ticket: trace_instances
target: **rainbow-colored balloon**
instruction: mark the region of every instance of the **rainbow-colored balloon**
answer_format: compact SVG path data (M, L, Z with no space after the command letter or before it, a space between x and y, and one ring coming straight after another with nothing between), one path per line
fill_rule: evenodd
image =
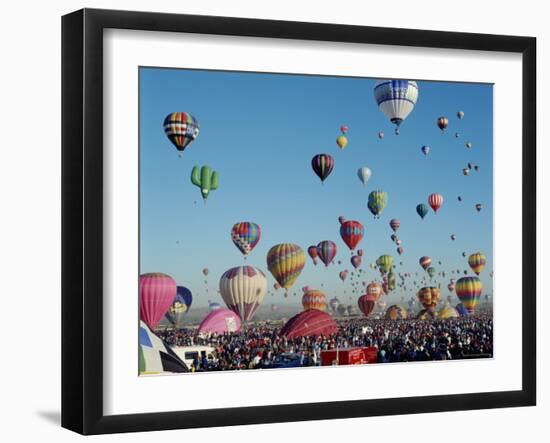
M298 245L289 243L284 243L273 246L268 252L267 257L267 265L269 270L275 279L286 291L295 283L304 267L306 258L304 251Z
M481 295L483 288L482 281L477 277L473 276L461 277L458 281L457 280L455 291L458 297L466 310L470 313L474 311L477 304Z

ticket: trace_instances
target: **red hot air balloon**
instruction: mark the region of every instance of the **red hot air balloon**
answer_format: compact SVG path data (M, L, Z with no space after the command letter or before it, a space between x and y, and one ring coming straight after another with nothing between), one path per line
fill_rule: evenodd
M373 281L367 285L366 292L366 294L374 298L375 302L380 298L383 292L383 288L381 284L377 282Z
M400 221L397 219L391 219L389 223L390 226L393 231L396 233L400 226Z
M424 270L425 270L431 266L432 260L431 258L427 256L424 256L419 259L419 263Z
M349 129L348 126L344 125L343 124L340 128L340 131L344 134L346 134L347 133Z
M315 266L317 263L318 254L317 250L317 246L313 245L311 246L309 246L307 250L308 252L308 254L311 258Z
M443 203L443 198L441 194L437 193L433 193L429 195L428 199L428 203L435 213L438 211Z
M321 260L327 267L332 262L335 257L337 253L337 247L335 243L329 240L325 240L320 242L317 246L317 250L318 256Z
M150 273L140 275L139 281L140 301L140 319L145 322L150 329L153 331L171 306L175 299L177 291L176 283L173 278L168 275L161 273Z
M364 227L360 222L351 220L341 223L340 230L340 234L344 242L350 250L354 250L363 237L364 233Z
M358 306L361 312L367 317L369 316L369 315L373 310L375 306L376 302L376 300L374 296L367 294L365 294L358 298Z
M308 336L317 336L321 335L328 336L337 332L338 330L338 326L330 314L316 309L311 309L302 312L289 319L280 331L281 335L285 336L289 339Z

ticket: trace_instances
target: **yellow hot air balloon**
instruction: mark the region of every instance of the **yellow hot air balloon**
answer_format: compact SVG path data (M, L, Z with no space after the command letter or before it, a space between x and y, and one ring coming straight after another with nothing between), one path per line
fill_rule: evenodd
M393 257L389 255L382 255L377 259L376 263L378 266L381 272L385 274L389 272L392 268L393 264Z
M431 310L435 309L441 298L441 292L439 288L431 286L433 287L423 287L418 291L417 296L419 301L426 310Z
M296 281L304 267L306 258L304 251L297 245L288 243L284 243L273 246L268 252L267 257L267 265L269 270L277 282L287 291Z
M475 253L470 255L468 259L468 263L472 270L478 275L479 275L484 268L486 264L486 257L481 252L477 252Z
M315 289L309 289L305 291L304 290L304 294L302 298L302 303L304 310L315 309L322 311L326 311L327 307L327 303L325 293L319 290Z
M346 146L348 144L348 140L346 136L345 135L341 135L337 137L336 142L339 148L343 150Z

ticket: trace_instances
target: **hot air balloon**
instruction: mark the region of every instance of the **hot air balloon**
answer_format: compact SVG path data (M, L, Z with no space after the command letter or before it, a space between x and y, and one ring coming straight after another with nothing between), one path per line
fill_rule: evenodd
M330 155L326 154L318 154L313 157L311 161L311 165L313 170L320 179L323 183L331 173L334 167L334 159Z
M435 213L438 211L443 203L443 198L441 194L437 193L433 193L429 195L428 199L428 203Z
M405 252L404 251L403 247L399 246L396 250L399 255L401 255Z
M458 119L461 120L464 118L464 112L462 111L458 111L457 114Z
M358 249L357 251L357 255L361 257L363 256L363 251L362 249ZM361 270L360 271L361 273Z
M406 319L408 316L406 309L401 306L397 305L391 305L387 310L385 314L385 318L389 320L397 320Z
M360 267L362 260L361 256L355 255L351 257L350 261L353 267L356 269Z
M228 308L237 314L243 323L252 319L254 315L264 298L267 288L267 281L264 273L257 268L250 266L238 266L230 269L224 273L220 279L219 286L221 295Z
M327 303L325 294L321 291L316 289L310 289L306 291L302 297L302 303L304 310L315 309L321 311L326 311L327 307Z
M314 309L301 312L290 319L287 322L281 329L280 334L287 337L289 339L293 339L298 337L315 336L323 335L328 337L338 331L338 326L329 314L315 309ZM340 305L339 308L346 305Z
M474 165L474 169L476 172L479 171L479 166L478 165Z
M231 234L232 241L245 257L251 252L260 240L261 234L260 226L255 223L249 222L239 222L232 227Z
M218 189L219 185L219 175L217 171L213 171L209 166L203 166L199 169L200 167L194 166L191 173L191 183L199 188L204 201L208 198L210 192Z
M343 282L345 281L348 275L348 271L346 270L339 272L339 277L342 281Z
M357 174L360 181L365 185L368 181L372 175L372 171L367 167L362 167L358 169Z
M396 239L395 241L396 245L400 246L402 243L403 242L399 239Z
M185 112L173 112L166 117L163 124L165 133L168 138L174 145L178 151L184 151L186 147L190 145L199 135L199 125L197 120L191 115Z
M222 309L222 307L219 303L215 302L209 302L209 303L208 307L210 312L218 309Z
M460 303L456 305L455 308L461 317L465 317L469 316L469 312L466 309L462 303Z
M475 309L480 297L483 287L481 281L478 277L470 276L460 278L457 282L455 291L458 297L461 302L466 310L471 314Z
M188 311L192 303L192 294L190 290L182 286L177 286L177 290L175 298L172 304L169 308L165 315L169 322L173 325L175 329L180 329L183 325L184 316Z
M344 242L350 250L354 250L363 237L364 233L364 227L359 221L349 220L342 223L340 227L340 234Z
M452 282L447 285L449 292L451 292L452 293L455 289L455 284Z
M451 234L450 238L452 239L450 240L454 240L452 241L456 240L456 235L455 234Z
M341 224L345 222L346 220L347 219L343 216L339 216L338 219L339 223Z
M383 289L381 284L377 282L373 281L367 285L366 290L366 294L372 297L373 297L375 302L378 301L381 296L383 292Z
M368 317L371 312L372 312L374 308L376 303L376 298L371 295L365 294L358 298L358 306L361 312L367 317Z
M441 298L441 293L439 288L433 286L429 287L424 287L419 290L417 294L417 297L420 303L426 310L433 311L437 306Z
M205 333L226 334L240 331L241 327L241 320L237 314L231 310L220 308L211 311L202 321L198 328L197 332L198 334Z
M430 147L426 145L422 146L421 149L422 153L426 156L428 155L430 151Z
M376 263L383 274L387 273L392 269L393 261L393 257L389 255L382 255L377 259Z
M463 202L461 201L463 200L461 196L458 196L457 198L459 202Z
M390 237L393 242L396 242L398 239L398 237L394 234L393 233Z
M189 372L187 365L180 359L172 349L168 346L156 335L151 330L144 321L140 320L138 339L139 346L138 351L138 368L140 375L145 375L167 373L180 373Z
M466 142L465 145L467 148L467 149L471 149L473 145L471 142Z
M202 269L202 273L204 276L208 276L209 272L209 269L208 268L204 268Z
M340 132L341 130L342 134L346 134L347 133L349 129L348 126L344 125L343 124L340 128Z
M468 176L470 172L470 169L466 168L465 169L464 167L462 171L464 176Z
M368 207L371 212L374 216L379 218L387 203L387 193L381 190L377 190L371 192L368 197Z
M329 301L329 306L332 312L335 313L337 312L338 306L341 304L336 296Z
M448 118L444 116L442 116L437 119L437 125L441 131L443 133L448 126Z
M457 132L455 132L455 138L459 138L460 136L461 135Z
M418 204L416 207L416 211L419 216L423 219L428 213L429 209L427 205L423 204Z
M468 263L471 268L476 274L477 275L479 275L484 268L486 264L486 257L481 252L477 252L471 255L470 255L468 259Z
M482 204L479 203L475 205L476 210L479 212L481 211L483 207Z
M435 267L428 267L426 270L431 279L432 278L436 275L436 271L437 272Z
M336 140L336 142L339 148L342 150L345 148L348 143L348 140L346 136L342 134L343 135L338 136Z
M383 139L384 137L384 133L382 132L378 132L378 137L379 139Z
M399 220L394 218L390 220L389 224L391 228L396 233L400 226L400 222Z
M296 281L305 265L305 255L303 251L298 245L288 243L284 243L273 246L268 252L267 257L267 265L269 270L277 282L287 291Z
M317 263L317 259L318 255L317 250L317 246L313 245L311 246L309 246L307 250L308 252L308 254L312 260L315 266Z
M139 282L139 290L140 296L139 300L140 308L140 319L145 322L150 329L154 330L172 304L176 296L177 290L176 283L173 278L166 274L160 273L148 273L140 275Z
M427 270L430 266L432 262L432 260L431 258L427 256L424 256L419 259L419 263L424 270Z
M396 287L396 280L395 273L392 271L390 271L387 276L387 284L389 291L393 291Z
M396 125L395 134L398 135L400 126L404 120L413 110L418 98L418 87L417 82L405 80L384 80L376 83L374 90L374 94L376 102L380 110L392 123Z
M337 253L337 247L335 243L329 240L325 240L320 242L317 246L317 250L318 256L325 265L327 267L332 262L335 257Z

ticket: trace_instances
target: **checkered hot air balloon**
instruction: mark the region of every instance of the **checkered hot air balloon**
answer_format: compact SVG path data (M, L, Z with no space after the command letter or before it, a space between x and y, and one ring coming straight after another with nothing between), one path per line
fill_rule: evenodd
M239 222L232 227L231 234L231 239L235 245L244 256L246 258L258 243L261 236L261 231L260 226L255 223L249 222Z
M191 114L184 112L173 112L166 117L163 124L165 133L168 138L174 145L178 151L184 151L186 147L190 145L198 136L200 130L198 122Z

